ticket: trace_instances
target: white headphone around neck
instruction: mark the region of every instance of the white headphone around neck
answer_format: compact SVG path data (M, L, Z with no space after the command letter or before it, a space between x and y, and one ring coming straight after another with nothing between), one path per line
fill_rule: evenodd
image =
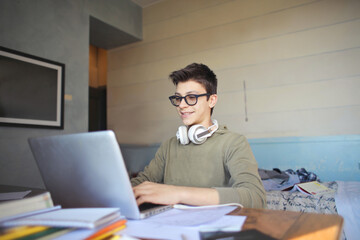
M207 138L211 136L217 130L219 126L217 120L213 119L213 125L208 128L206 128L203 126L199 124L191 126L188 130L188 126L180 126L176 134L177 139L179 140L181 144L185 145L189 143L190 141L194 143L195 144L201 144L205 142Z

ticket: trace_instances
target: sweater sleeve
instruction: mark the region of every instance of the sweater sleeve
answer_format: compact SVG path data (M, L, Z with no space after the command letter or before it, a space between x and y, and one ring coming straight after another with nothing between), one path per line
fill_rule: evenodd
M164 171L166 155L166 147L168 144L168 142L164 142L159 148L156 153L154 158L150 161L149 165L146 166L143 171L139 173L136 177L132 178L131 181L132 186L134 186L138 185L143 182L148 181L158 183L162 183L163 181L164 175Z
M225 153L225 167L230 176L230 187L216 188L219 194L221 204L235 202L241 203L244 207L253 208L266 208L266 194L258 172L258 166L247 139L243 136L239 135L234 139L232 140L230 145Z

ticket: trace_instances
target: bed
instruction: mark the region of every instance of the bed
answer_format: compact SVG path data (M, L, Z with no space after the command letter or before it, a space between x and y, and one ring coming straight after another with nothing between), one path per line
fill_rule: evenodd
M298 191L293 192L285 191L267 191L267 209L290 211L296 211L327 214L340 214L344 219L343 233L341 239L345 240L350 240L357 239L360 234L360 182L330 181L332 182L322 182L322 184L329 188L334 190L333 192L319 195L307 195Z

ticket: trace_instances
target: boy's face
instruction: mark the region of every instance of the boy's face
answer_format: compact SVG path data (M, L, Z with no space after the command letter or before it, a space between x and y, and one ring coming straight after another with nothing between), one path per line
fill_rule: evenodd
M218 95L214 94L209 97L209 100L207 96L202 96L198 97L196 105L190 106L185 102L183 98L180 104L177 108L177 111L183 122L187 126L191 126L196 124L200 124L204 126L204 127L208 127L212 125L211 118L211 108L215 106L217 100L217 96ZM183 97L189 94L202 94L206 93L205 87L201 84L193 80L191 80L184 82L179 82L177 85L175 95L181 96Z

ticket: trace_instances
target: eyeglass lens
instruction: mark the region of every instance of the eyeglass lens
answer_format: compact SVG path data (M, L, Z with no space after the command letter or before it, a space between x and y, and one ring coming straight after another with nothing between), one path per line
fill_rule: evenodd
M195 95L187 95L184 97L177 97L173 100L175 101L175 105L179 106L181 104L182 98L184 98L186 103L191 106L191 105L195 105L197 102L197 96Z
M201 94L199 95L191 94L183 97L179 96L172 96L170 97L171 103L175 106L179 106L181 103L182 99L185 99L185 102L190 106L192 106L196 104L198 99L198 97L205 96L209 94Z

